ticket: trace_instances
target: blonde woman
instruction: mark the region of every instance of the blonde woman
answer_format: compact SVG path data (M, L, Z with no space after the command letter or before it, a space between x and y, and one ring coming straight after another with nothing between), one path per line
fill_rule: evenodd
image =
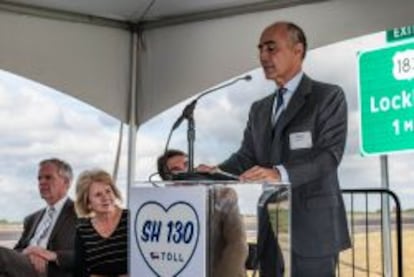
M78 179L76 186L76 197L75 206L77 214L80 218L76 230L75 257L75 277L127 277L127 230L128 212L120 207L121 200L121 196L111 177L106 171L99 170L90 170L82 172Z

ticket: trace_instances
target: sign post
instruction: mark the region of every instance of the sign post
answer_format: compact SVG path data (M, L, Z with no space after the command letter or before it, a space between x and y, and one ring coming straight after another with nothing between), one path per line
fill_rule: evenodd
M389 189L388 159L386 154L414 150L414 42L398 45L392 45L385 48L364 52L359 55L359 87L361 151L362 155L380 155L382 188ZM387 196L383 196L382 225L383 232L384 250L383 260L384 264L384 276L392 276L392 256L389 201ZM387 31L387 41L394 41L414 37L414 25Z

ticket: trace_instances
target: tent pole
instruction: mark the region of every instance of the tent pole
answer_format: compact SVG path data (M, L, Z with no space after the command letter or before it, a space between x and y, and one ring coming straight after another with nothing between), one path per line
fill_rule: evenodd
M130 88L129 115L129 125L128 148L128 152L127 154L128 158L127 181L127 200L129 203L129 198L128 196L131 188L134 182L135 175L136 157L136 138L137 134L136 105L136 99L137 65L137 50L138 34L135 32L131 32L132 36L131 43L131 65Z

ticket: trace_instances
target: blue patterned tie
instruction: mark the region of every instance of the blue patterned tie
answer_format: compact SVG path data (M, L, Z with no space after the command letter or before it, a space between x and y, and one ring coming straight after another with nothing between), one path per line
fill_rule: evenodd
M272 120L273 126L276 126L276 124L280 115L278 117L278 113L280 109L283 105L284 101L283 99L283 95L287 90L286 88L282 87L280 88L279 88L276 95L277 99L275 110L273 114L273 122Z
M32 241L35 245L39 245L40 241L46 237L46 235L47 235L52 223L55 211L55 208L53 207L49 207L46 212L46 216L45 219L39 227L39 229L37 233L36 231L36 235L32 240Z

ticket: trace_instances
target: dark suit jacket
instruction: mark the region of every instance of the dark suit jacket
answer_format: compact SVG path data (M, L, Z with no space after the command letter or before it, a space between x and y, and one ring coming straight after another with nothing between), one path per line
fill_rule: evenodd
M340 87L315 81L304 75L296 91L292 97L286 109L279 119L277 131L272 137L271 115L274 95L266 97L254 103L251 108L249 118L240 149L224 162L220 166L223 170L239 174L255 165L270 167L281 164L285 167L288 173L292 188L292 247L294 252L305 257L319 257L334 254L351 246L347 227L345 210L337 176L337 169L343 154L347 132L347 107L344 93ZM307 148L293 149L291 134L307 132L312 137L312 146Z
M56 252L58 257L58 264L54 263L49 263L48 268L48 277L67 277L72 276L73 265L74 261L74 244L75 232L76 216L73 201L68 199L65 203L53 229L46 249ZM36 229L46 209L42 209L28 216L24 220L24 229L21 237L15 247L16 250L21 251L29 245L31 239L34 235Z

